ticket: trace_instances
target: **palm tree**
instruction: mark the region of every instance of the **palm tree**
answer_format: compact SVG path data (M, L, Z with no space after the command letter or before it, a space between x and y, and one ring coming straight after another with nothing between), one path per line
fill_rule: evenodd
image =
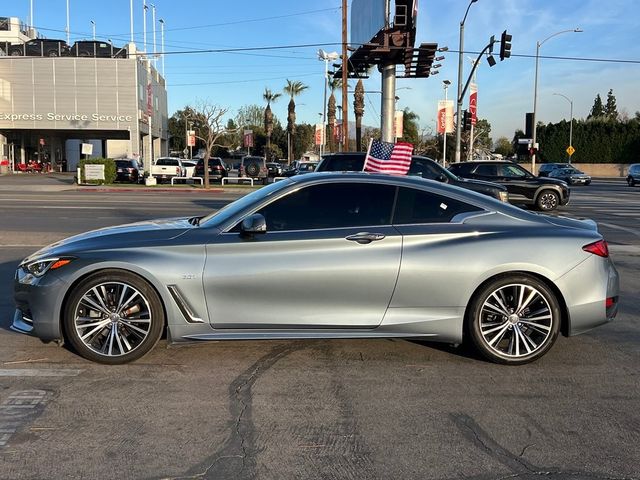
M331 78L328 83L331 93L328 102L327 110L328 128L329 150L333 152L334 150L334 140L333 131L336 120L336 101L335 97L334 92L342 87L342 78Z
M288 142L289 146L288 159L289 164L292 160L292 152L290 146L292 138L295 133L295 122L296 118L295 111L295 104L294 97L298 95L309 87L308 86L299 81L292 81L287 78L287 84L284 88L283 91L290 96L290 101L288 105L287 130L289 139Z
M273 114L270 107L270 103L275 101L282 95L279 93L273 93L269 88L265 88L263 95L263 99L267 101L267 105L264 112L264 124L267 140L265 155L267 162L269 159L270 147L270 143L271 135L273 131Z
M353 106L354 104L354 111L356 122L356 150L361 152L362 148L362 118L364 114L364 96L365 94L362 79L359 79L355 88Z

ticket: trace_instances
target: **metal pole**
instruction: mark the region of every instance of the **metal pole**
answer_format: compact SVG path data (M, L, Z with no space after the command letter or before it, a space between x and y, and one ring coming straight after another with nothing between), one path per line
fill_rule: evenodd
M70 42L70 25L69 0L67 0L66 3L66 39L68 45Z
M342 0L342 107L343 113L342 132L344 139L343 151L349 151L348 105L348 94L347 90L348 78L348 62L347 39L347 24L348 4L347 0Z
M156 42L156 9L155 4L151 4L152 10L153 33L153 64L155 68L156 66L157 55Z
M533 153L531 157L531 171L535 176L536 151L537 129L537 121L536 117L537 109L537 94L538 78L539 58L540 42L536 42L536 53L534 85L534 100L532 122L532 143Z
M461 159L461 139L462 123L461 119L462 103L462 87L463 65L464 35L464 19L460 24L459 39L459 51L458 74L457 104L456 115L456 138L455 157L454 159L455 163L459 163Z
M161 51L162 69L162 73L163 79L165 76L165 69L164 46L165 44L164 39L165 23L163 19L160 19L159 22L160 22L161 30Z
M382 141L389 142L393 142L393 121L395 105L396 66L392 64L383 66L382 73L382 88L381 111L381 131Z
M92 20L91 19L92 30L93 40L97 39L96 38L96 26L94 21Z
M319 147L319 153L321 157L323 154L325 135L326 137L326 121L327 99L327 95L328 73L328 59L325 55L324 60L325 67L324 78L324 88L323 101L322 124L322 129L323 127L322 134L321 143Z
M130 0L130 42L133 43L134 41L134 0Z
M473 157L474 133L475 127L473 123L471 125L469 141L469 146L467 158L467 161L472 161ZM468 58L471 62L473 71L472 79L477 89L477 80L476 75L477 71L477 67L476 63L479 63L478 59ZM476 106L476 119L477 117L477 104Z
M147 18L146 16L148 8L146 4L146 0L143 0L143 52L146 53L147 51Z
M574 101L570 100L570 128L569 145L572 146L572 139L573 121L573 102ZM569 162L571 165L571 161L572 157L573 156L569 155Z

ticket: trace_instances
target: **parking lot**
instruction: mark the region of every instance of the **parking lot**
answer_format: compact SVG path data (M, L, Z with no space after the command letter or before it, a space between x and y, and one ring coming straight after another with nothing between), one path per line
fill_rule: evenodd
M628 188L622 179L596 179L589 187L573 187L571 203L554 214L593 218L598 222L621 276L622 299L616 321L578 337L560 339L541 361L516 368L487 363L465 348L409 340L228 341L169 348L164 340L147 356L132 365L109 367L87 362L70 351L8 330L14 312L11 294L14 271L20 260L41 246L84 230L152 218L203 214L219 208L242 193L241 189L209 192L122 191L75 188L65 176L25 176L0 178L0 204L3 227L0 231L0 478L14 479L83 478L213 479L226 478L338 478L493 479L497 478L610 479L640 478L640 384L639 380L640 342L640 188ZM532 241L521 248L547 248Z

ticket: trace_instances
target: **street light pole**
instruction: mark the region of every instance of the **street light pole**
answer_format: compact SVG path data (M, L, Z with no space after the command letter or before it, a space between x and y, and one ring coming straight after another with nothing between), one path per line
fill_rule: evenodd
M538 81L539 59L539 55L540 47L548 40L558 35L565 33L581 33L583 30L579 28L569 29L557 32L549 36L542 41L538 41L536 44L536 55L534 87L534 98L532 122L533 133L532 137L532 147L535 151L532 155L532 161L531 170L535 175L535 168L537 153L537 148L536 144L537 140L537 95Z
M153 34L153 61L154 69L156 66L157 57L156 40L156 8L155 4L150 4L152 11Z
M572 147L572 140L573 118L573 102L570 98L563 94L559 93L553 93L553 95L561 96L562 97L568 101L570 105L570 123L569 142L569 146ZM569 155L569 163L571 163L571 155Z
M146 0L143 0L143 50L145 54L147 51L147 16L146 18L148 7L146 4Z
M90 22L92 26L92 32L93 40L97 39L96 38L96 26L94 21L92 19Z
M70 11L69 13L70 8L69 4L69 0L67 0L66 3L66 41L68 45L70 42Z
M459 44L458 80L457 98L456 123L456 139L455 158L455 162L458 163L461 161L461 138L462 124L461 120L462 104L463 101L462 96L463 58L464 44L464 25L470 8L472 4L477 2L477 0L471 0L467 8L463 19L460 23Z
M162 71L162 75L164 79L165 77L165 57L164 53L165 49L164 43L165 22L162 18L159 21L161 28L161 51Z

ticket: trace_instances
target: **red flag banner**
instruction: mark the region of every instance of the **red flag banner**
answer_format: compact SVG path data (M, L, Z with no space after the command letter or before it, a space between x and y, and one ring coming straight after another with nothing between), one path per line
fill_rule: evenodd
M471 112L471 124L475 126L477 121L477 86L474 82L470 86L469 109L470 114Z
M378 140L372 139L368 149L363 170L372 172L387 173L397 175L406 175L410 166L413 149L413 145L409 143L397 143L395 144Z

